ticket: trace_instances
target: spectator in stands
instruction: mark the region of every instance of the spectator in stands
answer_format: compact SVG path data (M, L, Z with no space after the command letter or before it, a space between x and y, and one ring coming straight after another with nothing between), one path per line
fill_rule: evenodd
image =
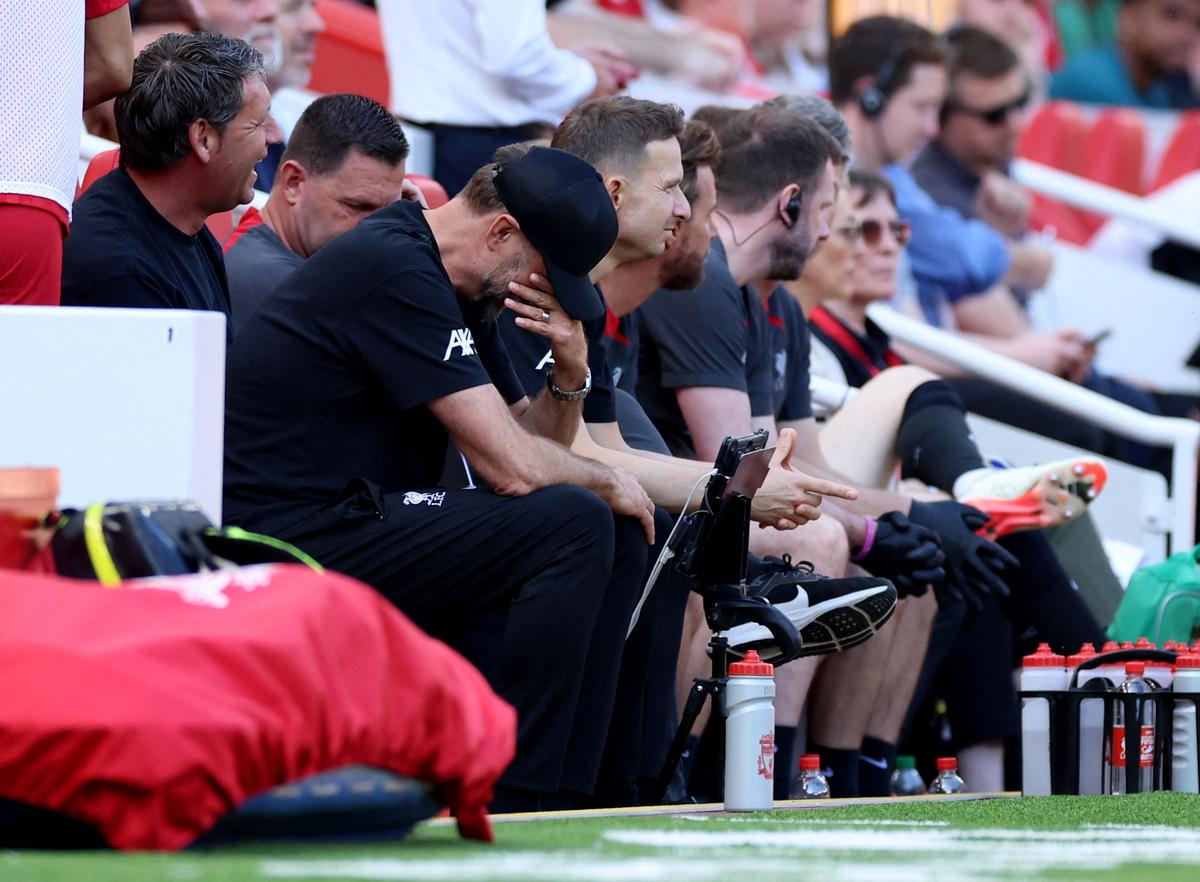
M261 53L243 41L213 34L170 35L153 42L135 60L131 89L117 99L115 111L121 140L120 167L97 181L77 203L75 229L64 249L63 304L82 306L185 308L221 312L228 320L230 309L227 282L219 245L204 225L208 217L251 200L255 178L253 167L279 135L268 113L269 99Z
M1200 0L1123 0L1118 19L1118 34L1115 42L1069 59L1051 78L1050 97L1081 102L1179 110L1200 106L1200 91L1193 75L1197 73L1194 67L1200 44Z
M0 108L0 226L0 304L56 305L60 302L63 242L68 230L78 170L81 104L84 110L125 90L129 86L133 57L126 0L86 0L82 27L79 4L50 4L6 3L0 10L0 75L5 87Z
M454 200L427 213L408 202L394 203L319 250L263 303L241 331L230 353L226 411L225 513L228 520L291 540L327 565L370 583L433 635L458 641L484 610L508 610L495 685L519 713L518 751L497 804L531 809L567 788L587 794L594 785L621 660L621 641L591 647L592 634L624 633L638 596L647 546L629 540L653 532L653 505L635 479L564 450L575 434L586 387L586 344L574 315L594 315L599 306L586 274L612 247L618 222L594 168L562 152L539 148L512 162L482 167ZM550 338L556 360L553 382L530 403L517 383L496 334L494 318L507 299L520 313L520 325ZM441 481L450 441L478 478L463 489Z
M959 0L959 26L978 28L1001 40L1017 54L1033 91L1039 96L1044 94L1047 83L1046 54L1049 26L1042 18L1036 4L1025 0ZM953 28L946 32L948 36L955 32Z
M1025 110L1031 98L1031 85L1017 55L1005 42L978 28L964 26L955 29L944 38L950 54L948 94L941 111L941 122L938 137L927 145L914 162L911 171L918 184L939 204L953 208L964 218L979 218L1010 238L1021 238L1027 231L1032 199L1026 191L1010 179L1009 172L1026 119Z
M498 147L543 136L576 104L588 98L612 94L622 89L637 71L617 54L607 49L591 49L578 54L554 47L547 32L545 0L465 0L459 3L428 3L421 0L383 0L378 6L388 61L393 111L406 120L428 127L434 136L434 176L453 196Z
M140 0L134 9L134 34L135 48L140 50L163 34L179 32L204 32L220 34L248 42L262 53L264 68L271 77L278 71L283 60L283 45L278 20L283 0Z
M553 4L548 19L550 32L556 44L563 48L583 50L602 42L614 44L637 67L721 92L732 86L743 74L747 58L747 47L741 37L727 31L705 26L694 20L673 12L661 3L648 0L638 9L613 10L613 5L584 0L574 3Z
M283 0L278 19L278 27L282 50L281 62L277 71L270 77L270 84L273 95L280 88L302 89L308 85L314 60L317 37L324 31L324 22L315 7L315 0Z
M912 22L883 16L857 21L834 46L830 59L831 96L853 133L856 166L869 170L883 170L894 185L902 214L913 224L913 240L908 252L922 313L935 325L947 321L949 307L965 297L980 294L1001 283L1032 290L1042 287L1053 265L1050 251L1033 242L1011 242L981 221L967 220L952 210L939 207L914 180L907 165L939 131L939 114L946 95L946 58L944 49L930 32Z
M330 240L352 228L367 216L401 198L409 146L402 130L386 108L371 99L356 94L325 95L311 104L299 120L280 167L279 180L261 214L251 207L225 247L225 265L228 276L234 330L235 334L260 303L284 278Z

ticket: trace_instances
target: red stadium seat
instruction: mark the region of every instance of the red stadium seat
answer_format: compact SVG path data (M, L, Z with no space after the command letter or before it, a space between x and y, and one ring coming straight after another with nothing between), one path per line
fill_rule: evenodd
M325 22L325 31L317 38L314 61L309 88L320 93L357 93L374 99L387 106L389 97L389 80L381 31L377 13L372 9L348 0L316 0L316 9Z
M1078 174L1082 170L1084 157L1084 143L1088 129L1088 124L1083 114L1077 106L1064 102L1048 102L1040 107L1031 117L1020 139L1018 153L1021 157L1072 173Z
M1080 246L1086 245L1094 231L1081 220L1079 212L1057 201L1038 194L1033 194L1033 206L1029 219L1031 229L1040 232L1053 228L1056 239Z
M98 179L117 167L119 160L119 149L115 148L97 154L90 162L81 182L77 187L75 198L77 199Z
M98 153L91 161L76 191L75 198L77 199L96 181L117 167L119 163L119 147ZM217 239L218 243L223 243L232 233L234 227L232 212L222 212L208 217L206 225Z
M1125 108L1111 108L1103 111L1098 115L1087 137L1082 175L1091 180L1138 195L1145 194L1144 178L1147 135L1145 122L1136 110Z
M409 174L405 177L420 189L430 209L437 208L449 202L449 197L442 185L432 178L423 175Z
M1156 173L1151 190L1158 190L1190 172L1200 169L1200 111L1190 111L1181 115L1180 120L1163 155Z

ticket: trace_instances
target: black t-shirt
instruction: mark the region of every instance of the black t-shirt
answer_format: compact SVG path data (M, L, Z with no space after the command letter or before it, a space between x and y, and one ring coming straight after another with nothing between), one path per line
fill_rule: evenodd
M284 529L313 508L330 504L354 478L367 479L387 492L436 486L446 458L448 433L424 404L455 392L494 382L510 403L522 397L495 328L468 319L442 265L436 243L418 205L400 201L363 221L356 229L332 241L282 282L243 326L230 352L227 380L225 456L225 511L228 519L267 531Z
M75 204L70 235L63 244L62 304L69 306L159 308L217 311L230 318L230 302L224 263L218 243L206 227L194 236L182 232L165 219L144 196L123 168L118 168L96 181Z
M860 387L887 368L905 364L904 360L891 349L889 336L869 318L865 323L866 335L860 334L822 307L817 307L810 318L811 331L837 358L845 374L847 384L853 387Z
M632 395L636 394L639 339L638 310L636 309L626 315L618 318L610 309L606 315L605 331L602 343L613 384L618 388Z
M504 344L511 356L511 364L526 395L534 399L546 386L546 373L554 363L549 344L545 338L515 326L515 313L505 309L497 321ZM588 346L588 366L591 373L592 389L583 402L583 417L587 423L611 423L616 421L612 373L607 363L603 340L607 318L602 317L583 324ZM597 291L607 313L607 304L598 286Z
M639 348L637 397L675 455L694 457L693 445L676 398L676 389L705 386L733 389L748 393L753 416L773 415L770 349L764 345L766 316L753 294L739 288L730 273L721 241L714 238L706 264L702 284L692 291L659 290L639 308Z
M797 301L783 286L778 286L766 301L768 337L771 351L775 417L780 421L798 421L812 417L810 382L810 345L809 326Z

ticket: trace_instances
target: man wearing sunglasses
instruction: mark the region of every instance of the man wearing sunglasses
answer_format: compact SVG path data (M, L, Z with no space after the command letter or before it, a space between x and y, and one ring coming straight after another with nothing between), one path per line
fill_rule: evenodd
M1009 237L1019 237L1026 231L1031 200L1028 194L1008 177L1008 168L1015 156L1032 90L1016 53L1002 41L978 28L961 27L946 36L951 53L948 96L941 110L941 126L938 138L923 150L910 170L917 181L936 202L953 208L965 217L978 217Z

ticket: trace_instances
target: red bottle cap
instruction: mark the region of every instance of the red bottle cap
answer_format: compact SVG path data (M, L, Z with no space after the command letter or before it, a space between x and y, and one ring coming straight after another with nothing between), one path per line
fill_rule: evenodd
M1130 641L1122 641L1120 644L1120 649L1123 650L1134 649L1135 647L1134 643Z
M1200 669L1200 653L1189 652L1178 656L1176 664L1176 669Z
M957 771L957 761L956 757L941 757L936 760L937 770L940 771Z
M1081 646L1080 651L1067 657L1067 665L1071 667L1076 667L1081 664L1097 655L1094 645L1090 643L1086 643Z
M1135 644L1135 648L1140 649L1152 649L1156 648L1155 644L1151 643L1147 637L1139 637Z
M1145 663L1140 661L1132 661L1125 664L1125 672L1127 676L1143 676L1145 672Z
M1066 663L1064 657L1055 653L1047 643L1041 643L1033 654L1024 657L1023 662L1023 667L1049 667L1062 666Z
M1168 640L1162 647L1165 651L1176 651L1179 645L1176 641L1172 640Z
M800 757L799 764L800 771L821 771L820 758L818 754L805 754Z
M1121 648L1117 642L1112 640L1105 642L1101 650L1102 653L1108 653L1117 651Z
M750 649L741 661L733 663L728 666L728 675L733 676L773 676L774 666L769 663L762 662L756 650Z

